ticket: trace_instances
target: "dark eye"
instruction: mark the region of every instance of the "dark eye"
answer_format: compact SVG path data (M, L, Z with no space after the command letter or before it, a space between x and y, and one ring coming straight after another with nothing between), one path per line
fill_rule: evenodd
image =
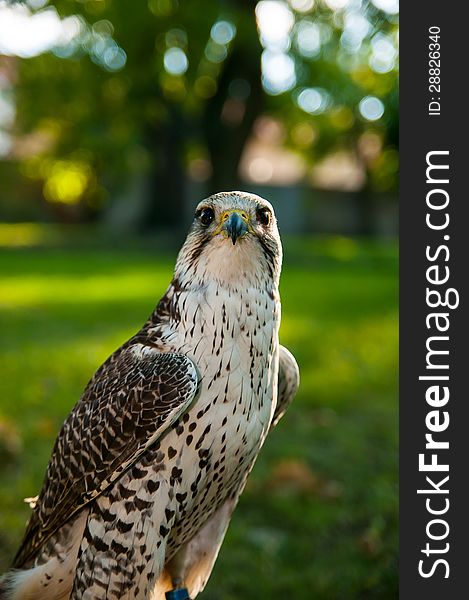
M257 211L257 219L259 223L265 226L269 225L269 224L271 220L271 213L269 209L265 208L259 208Z
M214 210L210 207L206 207L199 210L196 215L199 219L202 225L206 226L210 225L213 221L215 216Z

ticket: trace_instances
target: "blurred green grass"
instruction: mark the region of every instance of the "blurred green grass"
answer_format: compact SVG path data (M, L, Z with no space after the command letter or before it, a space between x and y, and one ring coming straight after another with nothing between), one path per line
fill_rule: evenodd
M232 522L204 598L215 600L286 598L326 600L397 598L397 250L394 242L365 242L344 237L287 238L281 288L283 304L281 339L297 357L303 379L297 399L265 445ZM170 280L175 256L149 248L122 244L111 250L93 246L73 247L7 248L0 255L0 313L2 374L0 384L0 572L6 569L22 534L29 510L21 498L37 494L58 428L97 366L119 345L141 326Z

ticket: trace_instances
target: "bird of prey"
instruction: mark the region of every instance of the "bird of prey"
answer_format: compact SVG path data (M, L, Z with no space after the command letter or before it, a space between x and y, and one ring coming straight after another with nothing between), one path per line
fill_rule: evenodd
M278 341L280 318L279 280L282 258L281 243L272 206L260 197L243 192L221 192L199 203L193 222L176 262L173 279L160 302L140 331L113 353L96 372L59 432L44 480L12 569L0 582L0 596L6 600L86 600L195 598L208 580L234 509L266 436L283 414L298 389L299 373L295 359Z

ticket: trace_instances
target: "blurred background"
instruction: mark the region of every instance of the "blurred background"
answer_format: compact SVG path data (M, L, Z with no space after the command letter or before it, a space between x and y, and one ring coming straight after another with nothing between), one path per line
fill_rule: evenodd
M7 568L19 542L29 510L22 498L37 494L57 431L99 363L140 327L168 284L177 252L197 201L220 190L241 189L258 193L274 203L286 252L282 282L283 316L281 338L301 363L302 385L296 401L265 446L237 510L204 598L221 600L284 597L325 599L397 598L397 322L398 0L175 0L84 0L0 2L0 450L0 572Z

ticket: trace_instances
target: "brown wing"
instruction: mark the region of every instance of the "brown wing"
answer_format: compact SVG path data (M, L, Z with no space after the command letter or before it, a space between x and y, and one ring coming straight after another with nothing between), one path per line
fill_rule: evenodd
M279 353L278 395L277 405L275 411L271 424L271 429L275 426L282 417L293 399L298 389L300 379L298 366L294 357L284 346L280 346Z
M137 344L124 347L112 355L97 372L62 427L55 444L47 470L45 480L21 546L12 565L19 568L34 557L38 550L56 531L85 505L99 495L130 466L165 432L190 405L196 397L199 386L199 376L195 365L185 356L173 353L162 353L149 347Z

